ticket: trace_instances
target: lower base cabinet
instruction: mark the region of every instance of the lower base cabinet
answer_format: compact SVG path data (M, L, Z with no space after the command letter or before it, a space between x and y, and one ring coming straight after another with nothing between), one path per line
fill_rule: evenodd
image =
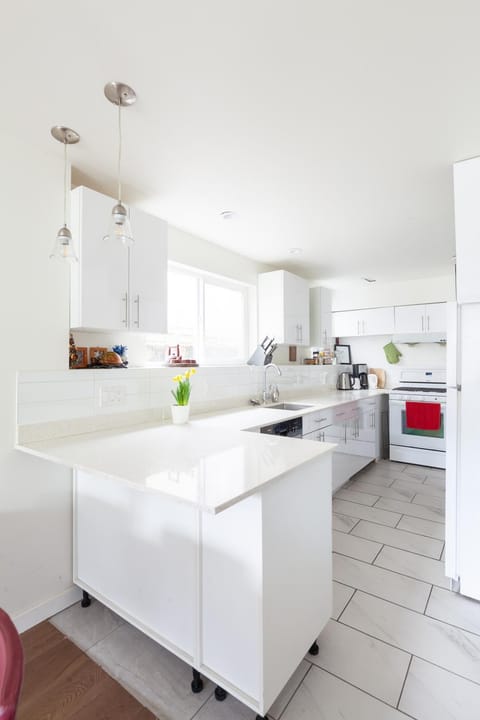
M265 715L331 616L331 495L332 453L327 453L279 477L253 495L215 515L148 490L139 489L115 479L77 471L74 480L75 513L74 532L74 582L262 716Z
M332 491L335 492L355 474L365 467L373 460L384 457L384 445L382 437L382 421L384 413L384 396L379 396L341 405L328 414L323 412L328 418L329 425L321 425L319 429L304 434L303 439L335 443L337 447L333 454ZM305 425L309 431L315 421L310 419Z

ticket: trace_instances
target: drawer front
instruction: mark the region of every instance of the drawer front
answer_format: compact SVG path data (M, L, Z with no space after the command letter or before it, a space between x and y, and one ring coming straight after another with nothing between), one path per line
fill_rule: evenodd
M332 408L324 410L310 413L303 416L303 435L308 434L317 430L324 428L332 423Z

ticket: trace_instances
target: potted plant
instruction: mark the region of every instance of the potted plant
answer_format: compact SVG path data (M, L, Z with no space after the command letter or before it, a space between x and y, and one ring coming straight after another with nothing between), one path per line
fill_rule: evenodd
M196 372L194 368L190 368L182 375L178 375L173 378L173 382L177 383L176 389L171 391L171 392L176 402L171 406L172 416L172 420L174 424L183 424L189 421L189 402L191 391L190 377Z

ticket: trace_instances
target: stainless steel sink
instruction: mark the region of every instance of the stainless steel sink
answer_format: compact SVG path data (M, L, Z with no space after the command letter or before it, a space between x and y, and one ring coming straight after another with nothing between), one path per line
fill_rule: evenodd
M263 406L267 409L289 410L293 411L300 410L312 407L311 405L297 404L291 403L287 403L280 403L273 405Z

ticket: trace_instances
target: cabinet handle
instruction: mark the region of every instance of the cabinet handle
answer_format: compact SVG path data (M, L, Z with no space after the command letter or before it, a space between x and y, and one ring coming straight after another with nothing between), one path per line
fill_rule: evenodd
M135 297L134 303L137 307L137 318L134 322L134 323L138 328L140 324L140 297L137 293L136 299Z
M324 418L316 419L315 418L315 422L319 423L322 422L326 421L327 419L325 416Z
M424 332L424 319L423 315L421 319L422 321L422 332Z
M360 335L360 322L361 321L357 320L357 335Z
M427 316L427 331L431 330L430 329L430 318L431 317Z
M301 323L299 326L299 341L302 342L303 342L303 326Z
M366 333L366 325L365 321L362 321L363 334L365 335Z
M124 315L124 319L122 320L122 324L126 327L128 327L128 294L126 291L123 297L122 295L122 302L124 302L125 306Z

